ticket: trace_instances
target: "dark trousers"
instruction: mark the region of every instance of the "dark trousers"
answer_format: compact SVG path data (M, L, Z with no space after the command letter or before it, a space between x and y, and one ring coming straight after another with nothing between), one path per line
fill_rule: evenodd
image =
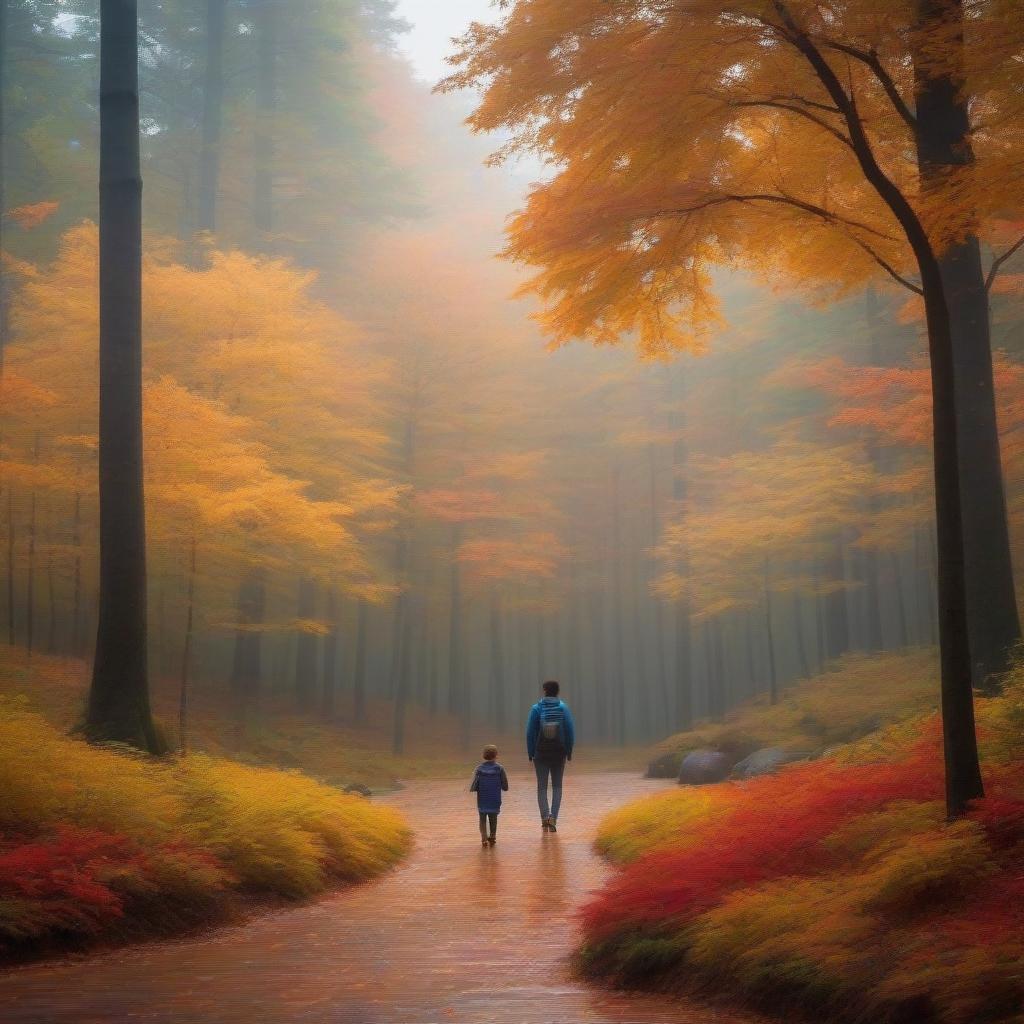
M493 839L496 835L498 815L497 812L479 812L479 818L480 820L479 825L482 838L488 838L488 823L489 825L489 836Z
M550 762L536 758L534 762L537 779L537 794L539 811L542 821L552 816L557 822L562 795L563 776L565 765L565 758ZM550 778L551 788L551 802L549 807L548 798L548 783Z

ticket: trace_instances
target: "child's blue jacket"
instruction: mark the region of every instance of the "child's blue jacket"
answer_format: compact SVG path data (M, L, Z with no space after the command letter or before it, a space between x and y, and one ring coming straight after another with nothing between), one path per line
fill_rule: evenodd
M476 768L470 790L477 793L477 804L479 813L496 813L500 812L502 800L502 791L507 791L509 787L507 776L503 767L495 761L485 761Z

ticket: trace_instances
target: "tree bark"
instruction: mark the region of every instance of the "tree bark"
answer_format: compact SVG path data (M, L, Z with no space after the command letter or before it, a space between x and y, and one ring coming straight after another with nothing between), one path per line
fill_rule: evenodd
M327 590L326 613L329 631L324 639L323 664L323 673L321 693L321 715L327 722L334 719L336 712L337 672L339 633L337 599L334 588Z
M97 640L84 732L90 739L120 741L155 753L162 748L151 717L147 661L146 546L142 429L142 228L141 209L142 187L139 146L138 22L137 0L101 0L100 113L99 310L100 332L99 465L100 545L100 586Z
M215 233L220 166L224 89L224 57L225 19L228 0L207 0L206 11L205 67L204 71L200 163L199 167L197 228L202 232Z
M196 539L193 534L190 545L189 570L186 600L186 619L182 652L180 676L178 718L179 751L183 755L187 753L187 725L190 665L193 634L196 568Z
M689 601L685 597L676 601L675 643L676 701L676 729L688 730L693 724L693 690L691 667L691 616ZM671 422L674 435L672 464L673 468L673 499L678 517L686 517L688 451L684 435L685 415L681 403L685 396L684 382L681 377L674 392ZM690 566L684 549L677 560L676 570L684 580L688 575Z
M502 611L501 596L498 583L491 586L490 617L490 633L491 679L494 713L493 720L498 734L503 735L505 727L505 701L506 695Z
M7 604L7 622L8 644L14 646L16 639L15 588L15 523L13 497L13 488L9 485L7 491L7 531L6 544L7 584L6 588Z
M71 653L77 657L83 653L82 617L82 550L81 527L81 493L76 491L74 504L73 525L73 543L75 551L73 577L72 620Z
M296 638L295 679L295 698L297 707L304 712L313 707L317 677L317 636L300 628ZM316 584L308 578L301 578L298 585L297 612L299 620L304 621L314 620L316 614Z
M240 583L238 592L237 609L239 628L235 635L231 681L231 687L235 708L239 721L243 723L259 703L262 683L262 636L258 628L264 621L266 597L262 572L253 569Z
M257 46L256 125L253 148L253 222L258 234L258 242L265 247L270 247L274 223L274 205L273 182L275 152L274 131L277 103L278 0L258 0Z
M991 349L990 311L976 224L970 221L968 234L939 253L939 266L947 301L951 339L962 501L967 612L974 685L993 690L996 676L1008 669L1010 650L1020 637L1020 623L1016 601L997 420ZM916 139L919 170L924 191L941 184L949 175L975 165L963 64L964 9L962 0L918 0L918 19L923 28L942 26L950 52L959 51L959 59L939 71L921 53L914 54L916 97Z
M610 681L611 685L612 708L615 741L622 747L626 743L626 703L625 698L626 678L624 644L624 628L621 521L621 469L616 465L612 469L611 489L612 523L610 559L611 563L610 582L611 589L612 635L613 653L612 666L614 674Z
M365 696L368 644L368 603L363 597L358 600L357 613L355 659L353 670L353 720L356 725L364 724L366 715Z

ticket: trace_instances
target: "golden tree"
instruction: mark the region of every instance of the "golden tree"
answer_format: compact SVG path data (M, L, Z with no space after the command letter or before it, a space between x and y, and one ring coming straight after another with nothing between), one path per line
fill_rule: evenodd
M957 815L982 789L975 733L966 594L956 365L943 255L1004 202L1017 173L1005 156L957 162L938 137L966 140L965 73L993 92L995 109L1015 82L1011 54L972 49L965 59L963 10L959 0L905 0L894 5L870 0L822 5L812 0L665 0L661 2L518 0L496 26L473 25L465 37L448 87L483 85L486 91L470 123L479 130L511 132L506 152L535 151L551 161L556 173L536 187L511 226L508 254L539 269L528 286L545 301L542 323L557 344L581 336L601 345L634 333L646 353L696 345L715 323L711 267L739 263L838 293L879 273L920 295L924 301L931 367L943 703L949 811ZM986 5L981 15L1001 25L1010 17L1001 5Z

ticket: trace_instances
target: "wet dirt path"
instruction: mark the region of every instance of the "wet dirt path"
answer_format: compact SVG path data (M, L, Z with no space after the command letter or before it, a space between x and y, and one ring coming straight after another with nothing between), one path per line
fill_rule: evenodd
M119 1024L124 1021L169 1024L653 1024L751 1024L755 1017L658 998L601 991L571 978L564 959L574 945L574 911L585 894L600 884L606 870L589 848L593 828L607 809L664 785L625 774L575 773L570 769L558 835L541 834L531 773L510 768L511 790L500 818L497 847L487 851L480 848L473 797L466 790L468 782L421 782L385 799L405 811L417 833L416 851L401 868L383 878L307 906L277 912L200 937L134 947L79 960L33 965L0 976L0 1021L4 1024Z

